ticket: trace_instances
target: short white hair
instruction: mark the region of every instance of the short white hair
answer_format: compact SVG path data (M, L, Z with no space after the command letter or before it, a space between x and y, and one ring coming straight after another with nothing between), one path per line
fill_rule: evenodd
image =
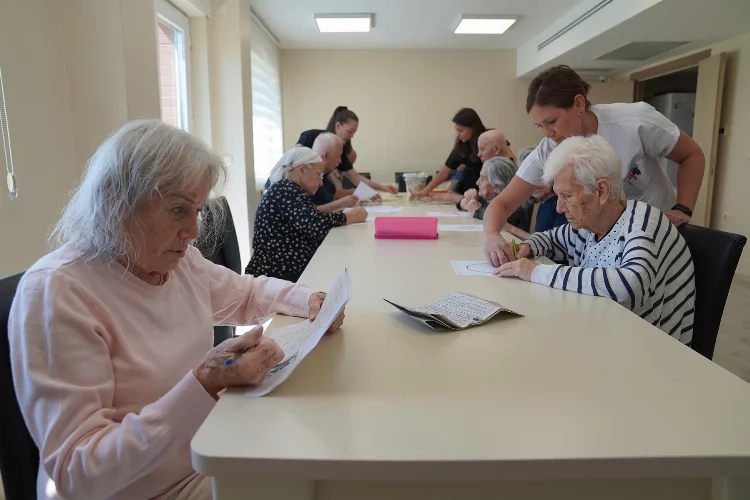
M270 184L274 184L282 180L287 178L289 173L300 166L305 165L309 165L322 162L320 155L311 149L303 146L299 146L291 149L284 154L278 161L269 174L269 180Z
M332 151L335 145L340 144L343 146L344 142L339 136L334 133L330 132L324 132L319 134L313 143L312 150L322 156L325 152Z
M625 200L621 177L621 162L618 154L603 137L597 135L586 136L574 136L566 139L554 149L543 166L543 180L544 184L552 183L561 170L568 166L572 166L576 180L589 195L596 189L598 180L603 179L609 180L611 185L610 200Z
M98 257L112 259L138 257L133 254L137 249L126 230L126 225L132 221L139 223L139 210L142 204L152 198L195 189L208 174L211 190L226 180L226 168L221 158L198 139L186 132L166 124L159 119L133 121L125 125L103 142L89 161L82 180L74 192L60 219L53 229L50 240L53 245L73 244L87 261ZM221 210L217 207L215 221L219 223Z

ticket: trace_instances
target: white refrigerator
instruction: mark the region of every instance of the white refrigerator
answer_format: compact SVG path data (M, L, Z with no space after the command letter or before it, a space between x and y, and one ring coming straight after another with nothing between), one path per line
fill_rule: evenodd
M644 101L650 104L658 111L664 115L674 123L687 134L692 136L695 110L696 93L667 93L645 99ZM662 166L666 171L673 185L677 187L677 174L678 164L666 159L661 159Z

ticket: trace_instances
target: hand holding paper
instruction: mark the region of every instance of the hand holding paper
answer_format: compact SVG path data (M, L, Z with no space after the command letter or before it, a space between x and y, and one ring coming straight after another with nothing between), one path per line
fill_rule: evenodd
M356 188L353 194L355 196L361 201L368 200L378 195L377 191L376 191L364 182L360 182Z

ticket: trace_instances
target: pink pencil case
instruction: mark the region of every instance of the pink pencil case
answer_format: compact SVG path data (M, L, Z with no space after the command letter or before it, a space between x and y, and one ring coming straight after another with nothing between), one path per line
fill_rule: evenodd
M438 218L434 217L377 217L374 222L375 226L375 239L438 239L438 234L437 230L438 224Z

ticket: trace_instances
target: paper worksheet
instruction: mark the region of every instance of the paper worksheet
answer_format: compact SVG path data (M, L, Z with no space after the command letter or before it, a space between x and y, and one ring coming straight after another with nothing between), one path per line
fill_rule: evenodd
M385 299L384 300L426 326L438 331L449 330L459 330L485 323L501 312L507 313L517 316L521 315L494 302L482 299L469 294L456 292L448 295L430 305L410 308L398 305Z
M284 359L270 370L261 384L246 391L245 395L249 397L260 397L269 393L285 381L302 361L314 348L344 308L352 296L352 290L350 276L346 268L335 280L328 293L316 318L313 322L305 321L274 330L269 337L279 344L285 354Z
M451 264L457 276L493 276L493 272L496 268L486 261L480 260L469 260L465 261L451 260ZM531 260L539 264L548 264L551 262L543 257L537 257Z
M483 260L451 260L451 264L457 276L492 276L492 272L496 269L493 265Z
M439 217L466 217L470 218L473 216L467 211L457 211L435 211L427 212L426 216Z
M480 224L472 225L460 225L442 224L438 224L438 231L449 232L482 232L484 227Z
M367 206L366 209L369 213L394 213L403 211L406 209L403 207L391 206L387 205L383 205L377 206Z
M360 201L368 200L379 194L378 192L364 182L360 182L353 193L353 195L357 197Z

